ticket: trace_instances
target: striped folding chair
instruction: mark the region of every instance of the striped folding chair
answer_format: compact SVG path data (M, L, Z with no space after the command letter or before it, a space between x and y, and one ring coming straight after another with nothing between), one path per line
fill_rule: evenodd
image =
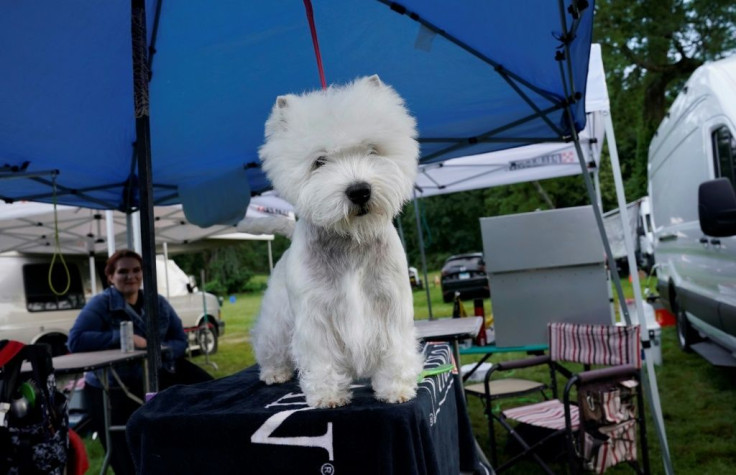
M639 473L649 473L648 451L643 410L643 397L640 389L641 371L640 328L636 326L589 325L565 323L550 323L549 328L549 359L554 371L568 379L561 399L555 399L503 410L497 420L522 447L522 451L495 469L500 473L525 458L531 458L547 473L555 473L537 452L553 439L564 436L568 463L573 474L585 469L603 473L608 467L625 461ZM545 436L539 440L528 442L518 432L519 423L545 430ZM572 373L563 363L578 363L583 365L583 372ZM641 465L638 461L636 431L638 424L641 447Z
M486 373L483 382L472 384L467 384L464 388L466 395L479 398L484 407L484 411L487 421L490 446L491 462L494 467L498 464L498 449L496 445L495 429L494 425L500 415L493 410L493 406L503 399L516 398L533 395L539 399L550 400L549 392L553 398L557 397L556 381L554 371L549 364L550 360L548 355L540 355L521 359L498 362L494 362L491 367ZM543 363L549 365L549 383L539 380L505 376L507 374L514 374L516 371L542 365Z

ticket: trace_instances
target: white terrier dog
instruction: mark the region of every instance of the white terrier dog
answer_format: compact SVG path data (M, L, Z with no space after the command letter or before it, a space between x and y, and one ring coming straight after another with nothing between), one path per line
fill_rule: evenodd
M411 194L417 170L418 151L415 120L409 115L400 96L375 75L346 85L304 94L278 97L265 127L266 141L259 151L264 170L278 193L294 205L298 217L291 245L274 268L253 333L253 342L261 379L268 384L290 381L296 368L308 404L313 407L336 407L350 403L350 384L354 379L369 377L377 398L390 403L404 402L416 396L417 379L423 364L414 331L412 297L405 254L392 221Z

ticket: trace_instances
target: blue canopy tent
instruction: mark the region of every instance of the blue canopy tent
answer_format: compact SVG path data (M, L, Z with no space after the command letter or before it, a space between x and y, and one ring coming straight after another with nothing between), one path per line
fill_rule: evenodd
M260 168L256 150L263 140L263 124L277 95L320 87L314 49L304 3L295 1L244 2L239 0L205 1L132 0L132 6L124 2L105 2L40 0L32 2L4 2L0 8L0 61L5 67L0 79L0 199L39 201L130 212L140 208L146 280L155 280L152 206L182 203L188 220L203 225L241 220L250 196L268 190L270 186ZM412 0L393 2L382 0L314 0L314 22L327 81L339 83L376 73L402 95L419 124L422 164L440 162L451 158L543 142L573 141L585 124L585 89L593 21L592 0L531 0L523 2ZM149 355L151 388L156 388L157 351ZM153 308L146 311L155 320Z
M142 208L144 260L152 262L145 250L153 248L151 206L182 203L188 219L196 224L232 223L242 218L250 195L270 189L257 157L264 122L277 95L319 87L313 44L303 2L173 2L133 0L132 8L124 2L6 2L0 9L0 61L7 66L0 82L0 197L6 201L24 200L130 211ZM419 122L423 163L539 142L570 140L585 124L584 98L594 8L584 1L537 1L533 3L469 1L458 4L427 0L398 2L356 0L339 2L314 2L314 22L329 82L346 82L358 76L376 73L398 90Z
M315 23L328 82L344 82L375 72L398 90L419 122L423 164L531 143L569 140L573 131L565 108L569 107L577 131L585 125L584 100L592 24L592 5L580 11L569 2L500 2L470 1L455 3L422 0L397 3L366 1L314 2ZM136 141L130 7L126 2L9 2L0 7L0 61L6 65L0 84L0 163L3 175L28 178L3 182L0 197L7 200L53 201L50 171L56 170L56 202L127 211L140 205L136 191L139 179L133 145ZM150 125L154 205L181 202L181 189L207 182L217 183L245 168L242 180L256 194L270 187L258 166L257 149L262 142L264 122L277 95L320 87L309 28L302 2L172 1L146 1L150 71Z

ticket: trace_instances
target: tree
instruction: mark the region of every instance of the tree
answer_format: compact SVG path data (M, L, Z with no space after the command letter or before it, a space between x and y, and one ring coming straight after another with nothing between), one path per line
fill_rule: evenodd
M489 215L484 209L484 190L470 191L418 199L424 244L429 268L440 268L444 259L453 254L482 250L478 217ZM410 265L418 267L421 265L419 241L413 201L406 205L400 218Z
M731 0L600 0L596 3L594 41L601 43L619 150L627 184L626 197L635 198L646 194L646 168L648 147L652 137L680 88L695 69L706 61L715 60L732 53L736 47L736 4Z
M188 274L199 278L201 269L205 270L207 281L205 290L222 295L253 290L260 290L249 287L249 283L254 273L269 274L267 241L243 241L204 250L198 253L189 253L175 256L174 258L178 265ZM272 243L272 248L274 263L279 259L290 243L288 239L277 235Z

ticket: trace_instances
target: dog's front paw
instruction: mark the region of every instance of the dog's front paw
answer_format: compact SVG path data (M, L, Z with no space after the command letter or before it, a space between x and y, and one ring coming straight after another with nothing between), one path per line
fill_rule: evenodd
M264 382L268 385L284 383L292 379L293 375L293 370L286 368L275 368L267 369L262 367L260 371L259 379Z
M374 388L376 394L376 398L387 403L401 403L406 402L416 397L416 385L408 384L393 384L386 388Z
M331 393L306 394L306 399L307 403L310 407L321 408L334 408L346 405L350 402L351 398L350 392L344 392Z

